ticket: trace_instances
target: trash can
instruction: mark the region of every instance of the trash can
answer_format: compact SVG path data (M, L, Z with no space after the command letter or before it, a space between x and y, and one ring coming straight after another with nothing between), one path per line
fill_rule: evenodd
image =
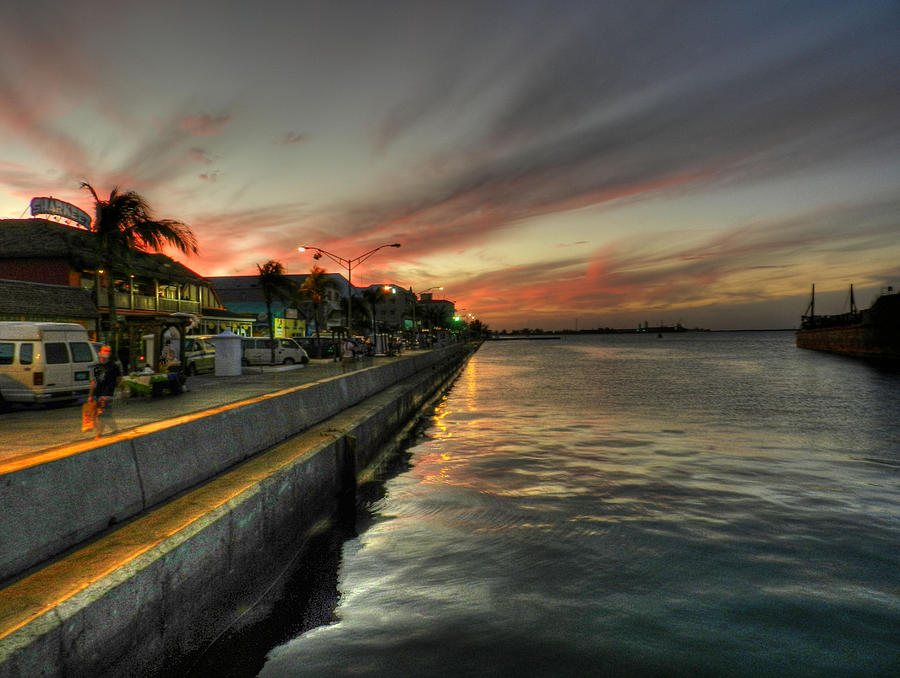
M215 357L215 376L238 376L242 373L241 360L241 336L234 334L229 329L208 339L214 344L216 350Z

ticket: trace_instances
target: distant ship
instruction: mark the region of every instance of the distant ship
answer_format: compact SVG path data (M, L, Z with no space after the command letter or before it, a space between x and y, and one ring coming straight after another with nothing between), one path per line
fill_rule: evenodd
M801 326L796 335L796 345L801 348L832 352L857 357L886 360L900 360L900 293L894 292L893 287L886 287L870 308L860 311L856 308L852 284L850 288L850 312L837 315L815 315L815 285L813 285L811 299L805 315L801 319Z

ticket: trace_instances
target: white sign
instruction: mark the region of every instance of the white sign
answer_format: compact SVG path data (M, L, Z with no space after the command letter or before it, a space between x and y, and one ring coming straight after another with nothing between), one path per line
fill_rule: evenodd
M90 228L91 222L91 217L81 209L69 203L50 197L35 197L30 202L32 216L45 215L59 216L76 222L86 228Z

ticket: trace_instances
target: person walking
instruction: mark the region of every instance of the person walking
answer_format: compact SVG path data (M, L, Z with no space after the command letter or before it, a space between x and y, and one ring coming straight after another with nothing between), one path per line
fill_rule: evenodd
M345 371L352 368L355 356L355 344L351 338L347 337L343 343L342 348L342 370Z
M111 359L111 350L109 346L102 346L98 353L99 363L94 366L92 372L92 379L88 399L96 403L95 427L95 434L94 439L98 439L102 434L105 427L109 426L114 434L117 429L112 413L113 398L115 391L121 380L122 374L116 362Z

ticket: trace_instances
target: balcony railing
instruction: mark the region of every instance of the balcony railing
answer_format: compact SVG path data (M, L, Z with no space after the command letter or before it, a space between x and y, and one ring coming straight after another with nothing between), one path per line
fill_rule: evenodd
M139 310L152 311L201 313L201 305L199 301L169 299L143 295L115 292L115 302L118 310ZM108 308L108 296L105 291L101 291L99 297L99 305L103 308Z

